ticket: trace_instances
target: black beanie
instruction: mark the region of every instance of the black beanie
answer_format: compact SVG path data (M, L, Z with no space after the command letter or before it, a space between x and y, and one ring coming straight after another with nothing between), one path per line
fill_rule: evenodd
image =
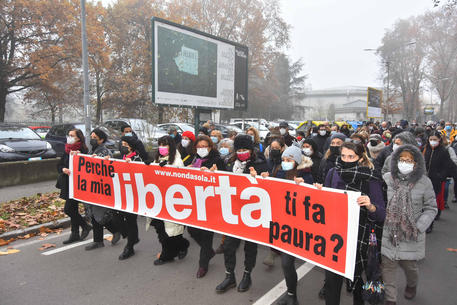
M102 140L104 141L102 142L106 142L108 137L106 133L102 130L100 128L96 128L90 133L94 133Z
M235 137L234 144L234 150L236 151L239 149L248 149L253 150L254 146L254 144L251 137L248 135L244 134L240 134Z
M131 136L123 136L122 135L121 140L127 142L130 147L134 150L137 150L138 148L138 142L139 142L135 137Z

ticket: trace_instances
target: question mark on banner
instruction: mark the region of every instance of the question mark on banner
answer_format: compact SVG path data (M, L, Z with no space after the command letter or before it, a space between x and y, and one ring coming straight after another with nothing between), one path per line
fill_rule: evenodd
M338 260L338 256L336 255L338 252L343 246L344 242L341 236L337 234L333 234L331 237L331 241L333 241L337 240L337 243L335 247L334 246L334 251L335 255L333 255L333 261L337 262Z

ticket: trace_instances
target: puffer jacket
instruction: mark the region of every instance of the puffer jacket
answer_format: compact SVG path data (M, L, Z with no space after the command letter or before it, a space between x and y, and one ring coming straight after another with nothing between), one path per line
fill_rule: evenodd
M437 206L432 183L430 179L426 176L426 172L424 159L418 148L412 145L402 145L392 154L391 171L382 176L387 185L388 189L387 188L388 205L394 194L396 183L402 183L399 175L398 162L401 152L408 151L412 153L416 162L416 166L413 172L403 182L413 184L411 191L411 196L416 223L419 232L417 241L401 241L395 246L388 237L390 235L389 230L385 225L384 229L382 241L381 253L391 260L419 260L425 258L425 252L426 230L432 222L437 212ZM388 207L386 211L388 218Z

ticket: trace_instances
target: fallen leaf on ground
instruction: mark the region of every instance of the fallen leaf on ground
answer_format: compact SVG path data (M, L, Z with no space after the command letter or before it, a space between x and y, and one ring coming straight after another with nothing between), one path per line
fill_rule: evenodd
M42 233L51 233L52 231L50 228L43 226L39 228L39 232Z
M449 248L447 248L447 251L452 252L457 252L457 249Z
M44 237L40 237L39 240L44 240L45 238Z
M16 249L7 249L7 251L0 251L0 256L5 255L12 254L20 252L20 250Z
M56 247L56 245L54 244L48 243L44 243L46 244L43 244L41 248L38 249L40 250L44 250L50 248Z

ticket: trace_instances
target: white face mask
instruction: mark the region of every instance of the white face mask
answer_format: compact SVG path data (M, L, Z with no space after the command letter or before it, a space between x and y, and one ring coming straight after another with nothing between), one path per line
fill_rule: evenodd
M67 136L67 142L66 140L67 144L73 145L72 144L76 143L76 139L75 138L71 136Z
M311 148L303 148L303 150L302 150L305 155L307 156L311 156L312 155L312 151Z
M400 147L401 146L397 144L393 144L393 148L392 146L393 150L394 151Z
M327 133L327 131L325 130L319 130L319 134L322 136L325 136Z
M190 140L182 139L181 141L181 145L184 147L188 147L189 143L190 145Z
M429 142L432 147L435 147L439 145L439 141L435 141L431 140Z
M286 133L286 129L284 128L280 128L280 133L281 135L285 135Z
M208 148L197 148L197 153L199 156L199 157L203 158L207 156L209 153Z
M401 174L407 175L407 174L411 173L414 169L414 164L400 161L399 163L398 161L398 168Z

